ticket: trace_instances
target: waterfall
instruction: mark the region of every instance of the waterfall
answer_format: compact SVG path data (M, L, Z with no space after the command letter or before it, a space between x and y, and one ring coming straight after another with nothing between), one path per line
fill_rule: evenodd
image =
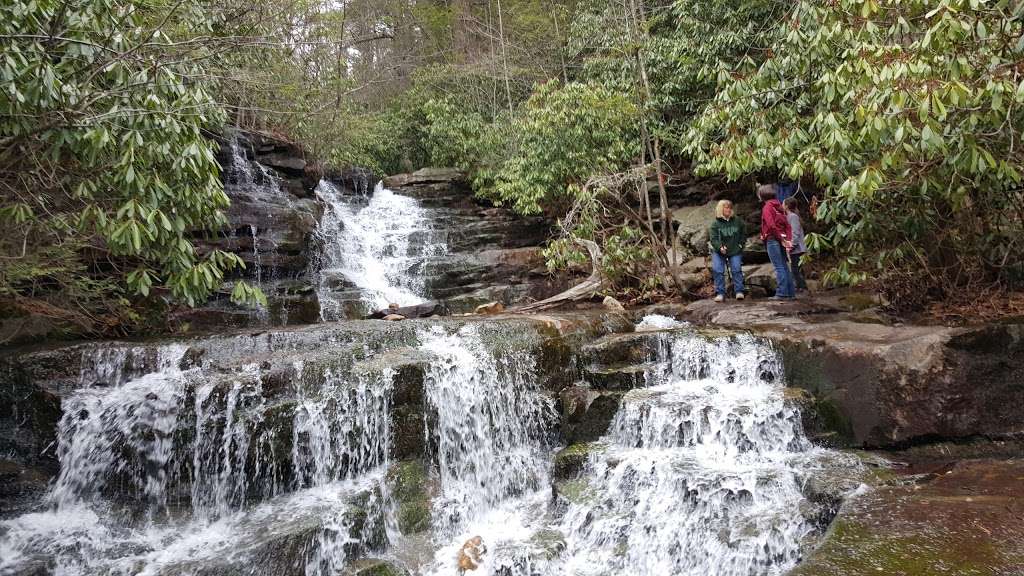
M80 380L100 384L86 385L63 398L64 413L58 427L58 455L62 466L41 509L0 523L0 575L32 567L46 573L73 576L97 574L211 574L226 562L266 563L248 574L292 574L296 560L304 564L299 572L308 576L335 576L354 555L387 546L389 509L384 473L390 459L392 373L387 370L352 375L339 369L304 370L300 363L296 373L310 376L295 402L268 402L257 364L242 364L231 374L181 368L184 345L160 347L146 374L139 359L149 356L142 347L111 347L85 357Z
M338 320L348 316L345 303L350 300L338 286L351 285L359 291L355 299L371 310L383 309L392 303L407 305L419 303L426 299L423 271L431 259L447 252L446 245L433 230L430 214L416 199L395 194L378 183L367 203L364 197L345 196L333 183L322 180L316 192L326 208L316 232L320 253L316 259L314 276L317 280L317 290L323 320Z
M782 366L770 344L749 335L708 336L665 317L648 317L636 326L635 342L645 345L644 384L630 390L591 390L618 401L605 434L582 449L586 459L572 478L552 474L558 443L555 393L543 383L541 345L547 333L525 322L508 320L383 323L384 333L367 335L368 323L269 334L216 337L163 346L114 344L83 350L80 387L64 396L56 440L61 472L35 510L0 522L0 574L201 576L243 573L255 576L332 576L355 573L356 559L381 558L405 567L417 576L453 576L461 544L480 535L488 550L477 573L483 576L663 576L781 576L794 566L820 527L821 506L806 499L801 489L817 474L842 475L849 461L811 445L803 435L798 408L785 401ZM412 501L392 493L396 464L427 471ZM402 534L401 511L411 505L430 521L430 533ZM394 454L411 445L417 445L397 462Z
M421 349L435 356L426 376L425 388L428 404L434 412L434 419L428 422L427 436L436 444L436 457L442 492L434 506L434 528L441 534L457 534L471 522L511 497L540 490L547 482L546 450L548 431L554 418L551 402L538 391L533 358L526 351L511 350L497 357L484 346L475 326L470 326L450 335L438 327L421 334Z
M645 386L625 393L606 435L593 446L580 478L556 483L557 501L553 504L544 460L550 457L541 432L542 409L521 398L508 398L509 390L533 390L530 362L512 358L509 366L521 367L522 372L505 373L490 366L465 334L454 336L435 335L424 344L445 360L434 366L427 394L438 409L437 437L443 498L435 506L463 521L439 535L441 547L425 573L434 576L454 573L457 550L470 536L481 535L489 549L479 573L504 576L602 576L607 574L709 576L779 576L797 563L806 537L817 528L800 486L820 467L828 452L816 449L804 438L798 410L784 403L781 364L771 347L749 335L708 338L664 317L648 317L636 329L655 332Z
M813 527L800 513L803 456L812 449L801 432L799 412L783 403L780 383L781 367L771 349L749 336L710 339L687 333L670 337L666 346L657 347L656 368L648 373L648 387L627 393L598 454L591 457L586 473L582 501L571 506L560 526L568 538L564 571L580 574L605 574L609 567L642 575L662 574L739 576L781 574L797 562L801 540Z

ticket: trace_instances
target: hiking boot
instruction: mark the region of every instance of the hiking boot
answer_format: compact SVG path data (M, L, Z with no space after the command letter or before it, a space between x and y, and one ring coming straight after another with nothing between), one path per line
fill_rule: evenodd
M719 303L724 302L724 296L722 295L716 295L713 301Z
M745 297L744 293L741 292L736 294L736 300L744 300L745 298Z

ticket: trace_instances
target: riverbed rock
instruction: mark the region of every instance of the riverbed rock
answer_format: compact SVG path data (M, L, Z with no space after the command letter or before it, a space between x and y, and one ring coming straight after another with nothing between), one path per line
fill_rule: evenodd
M1019 520L1024 514L1024 461L973 460L962 462L924 482L884 486L861 494L845 503L821 545L800 565L790 573L794 576L864 576L880 574L903 576L951 574L977 576L995 576L1019 574L1024 567L1024 528Z
M397 518L398 526L402 533L407 535L421 533L430 529L431 521L431 498L428 474L422 462L416 460L399 462L393 465L387 472L387 481L390 487L391 494L397 506Z

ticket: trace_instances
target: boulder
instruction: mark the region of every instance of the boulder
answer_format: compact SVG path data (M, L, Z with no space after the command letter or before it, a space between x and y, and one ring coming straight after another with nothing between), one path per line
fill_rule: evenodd
M673 211L672 216L673 220L677 225L677 232L681 246L695 254L708 254L708 228L715 219L715 208L717 202L713 201L700 206L694 206L679 208Z
M1024 460L1003 461L975 460L957 463L945 472L894 483L861 493L844 504L821 544L789 574L796 576L871 576L879 574L920 575L944 574L985 575L1019 574L1024 563L1024 532L1019 518L1024 517Z
M562 409L562 434L567 443L593 442L599 439L605 434L621 403L624 392L608 391L596 391L584 384L578 384L562 391L559 396Z
M816 399L816 411L836 435L836 442L851 446L888 447L944 438L1007 437L1024 431L1024 373L1017 368L1024 363L1024 324L1009 324L961 328L889 325L854 321L851 314L809 299L789 302L755 302L725 307L702 301L687 306L693 321L724 327L751 330L772 340L782 356L788 385L808 390Z

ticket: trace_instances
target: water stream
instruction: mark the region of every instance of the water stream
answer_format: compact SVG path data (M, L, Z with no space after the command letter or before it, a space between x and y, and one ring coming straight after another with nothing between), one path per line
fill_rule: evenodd
M442 236L436 232L430 214L416 199L396 194L378 183L369 198L359 195L347 195L331 182L322 181L316 192L326 208L316 232L319 253L314 264L322 320L337 320L352 316L346 305L355 300L374 312L394 303L402 306L416 304L425 300L424 272L431 259L446 253L447 249ZM345 288L355 288L355 296Z

